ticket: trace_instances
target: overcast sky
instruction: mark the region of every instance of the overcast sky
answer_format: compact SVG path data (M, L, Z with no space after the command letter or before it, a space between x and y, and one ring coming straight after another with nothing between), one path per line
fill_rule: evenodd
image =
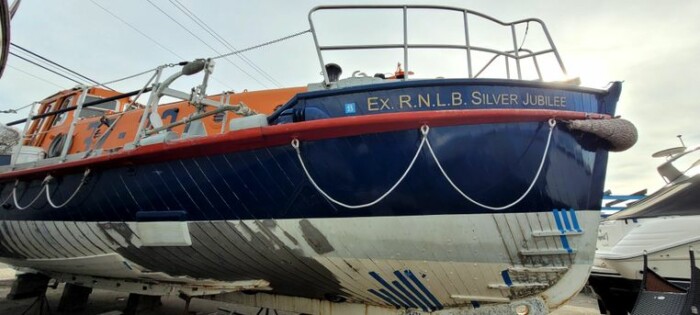
M638 127L640 140L634 148L622 153L611 153L606 188L617 194L627 194L646 187L652 191L664 184L654 168L662 161L650 157L653 152L680 144L676 136L682 134L686 144L691 147L700 146L700 132L697 126L700 115L700 85L696 78L700 70L700 0L639 1L599 0L573 1L548 0L530 1L387 1L382 3L429 3L462 7L487 14L504 21L535 17L545 21L571 76L580 76L586 86L603 87L608 81L625 81L617 113L630 120ZM208 57L230 51L195 24L167 0L150 0L158 7L169 14L203 41L197 39L145 0L24 0L12 22L12 42L47 57L100 82L133 74L162 64L200 57ZM178 0L188 9L202 19L235 48L239 49L308 29L307 13L312 7L323 4L373 3L373 1L209 1ZM255 90L280 86L297 86L320 80L318 63L311 38L308 34L287 41L250 52L245 55L260 71L237 58L219 60L209 92L216 93L226 90ZM10 55L8 66L0 83L0 109L15 108L43 98L62 88L74 87L75 83L45 71ZM140 89L147 77L112 86L123 91ZM375 18L356 22L363 25L375 25L379 30L392 21ZM393 71L394 63L380 69L346 69L346 75L355 70L364 70L369 74ZM0 114L0 122L6 122L26 116L26 111L18 115ZM441 18L428 16L421 23L426 26L440 22ZM196 83L182 82L179 88L187 90ZM141 33L129 28L119 18L136 27ZM448 36L449 30L439 32Z

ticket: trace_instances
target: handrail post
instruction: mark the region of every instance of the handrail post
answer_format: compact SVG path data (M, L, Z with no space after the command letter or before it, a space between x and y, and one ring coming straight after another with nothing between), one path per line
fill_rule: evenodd
M65 161L68 152L72 144L73 140L73 134L75 130L75 127L80 117L80 114L83 107L84 102L87 96L89 89L87 86L83 86L82 89L83 90L78 100L77 107L73 113L73 118L68 132L66 135L66 139L63 146L61 154L61 161Z
M465 38L466 50L467 58L468 76L469 78L473 78L472 62L471 54L471 50L469 34L468 19L468 10L464 10L463 13L463 17L465 33Z
M403 6L403 35L404 49L403 47L404 53L404 74L403 79L404 81L408 78L409 72L408 56L408 52L407 23L407 6Z
M11 158L11 169L14 170L16 164L18 159L24 142L27 135L26 134L32 122L33 113L38 102L34 102L31 107L29 111L25 125L21 134L17 145L16 145Z
M145 123L151 113L151 108L154 103L158 102L159 98L159 92L160 78L164 67L160 67L156 70L156 74L152 89L151 94L145 108L144 109L141 117L139 123L132 146L137 147L144 135Z
M519 49L517 43L517 38L516 33L515 24L511 24L512 40L513 40L514 50L518 79L522 81L521 66L520 67ZM508 62L508 58L506 55L506 62Z
M541 21L538 20L538 22L542 28L543 31L557 60L564 75L567 76L567 71L556 47L545 24Z
M227 124L228 116L228 111L224 111L224 116L222 119L221 133L222 135L225 131L226 133L228 122ZM230 99L230 93L228 92L224 92L221 97L221 103L225 105L229 105Z
M533 63L539 79L541 81L543 81L543 77L537 61L537 56L532 56L533 60Z
M321 47L319 44L318 38L316 33L312 18L312 14L316 11L312 9L309 13L308 17L310 28L311 33L314 41L321 68L322 73L324 78L324 83L326 87L330 86L330 82L324 63L322 51Z
M507 79L511 79L510 68L509 60L509 56L508 55L504 55L503 54L505 63L506 75Z

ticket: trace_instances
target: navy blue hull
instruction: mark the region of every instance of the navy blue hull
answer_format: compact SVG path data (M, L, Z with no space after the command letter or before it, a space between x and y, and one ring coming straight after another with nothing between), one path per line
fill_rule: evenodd
M332 204L310 184L291 145L251 150L92 171L87 183L70 203L59 209L51 208L43 196L28 210L17 210L10 199L0 214L0 220L130 221L156 217L167 220L275 219L465 214L493 212L465 199L454 190L440 172L426 147L405 179L387 198L372 206L360 209L348 209ZM535 176L546 144L549 127L545 121L439 127L431 128L429 139L444 169L462 191L479 202L492 206L501 206L511 203L525 192ZM312 177L331 196L346 204L362 204L375 200L392 186L408 166L422 139L418 129L383 133L301 142L301 153ZM600 209L608 151L584 149L574 136L560 123L555 129L542 172L530 193L521 201L503 212L548 211L559 208L590 210ZM272 116L273 123L290 123L289 114L296 108L304 109L306 120L340 116L379 113L372 97L392 99L386 110L405 111L409 103L401 96L413 93L411 105L419 105L418 96L456 93L452 85L428 88L406 83L402 89L371 91L350 89L301 95L285 106L286 110ZM454 110L467 110L467 96L474 102L488 102L483 98L475 98L474 91L491 95L508 92L518 97L500 98L503 108L524 109L526 105L509 103L515 100L528 103L528 94L547 94L551 97L542 104L558 105L564 110L612 114L620 90L610 94L563 90L505 87L459 86L461 105L455 103ZM82 179L82 173L57 177L50 189L56 204L67 200ZM20 183L18 189L19 205L27 205L41 189L41 180ZM4 182L0 198L10 195L14 181ZM565 106L554 96L568 98ZM360 107L359 100L369 100ZM347 106L355 103L354 111Z
M74 200L62 209L51 209L43 197L27 210L7 209L0 212L1 219L89 221L134 221L139 211L185 211L187 220L290 218L311 218L455 214L491 212L464 199L446 181L425 148L404 181L386 199L371 207L360 209L347 209L331 204L314 189L303 172L292 145L259 150L113 169L94 173ZM545 146L548 129L545 123L507 124L432 128L429 138L445 170L461 190L479 202L493 206L503 206L517 199L527 188L535 176ZM338 200L350 204L361 204L375 200L395 183L409 164L420 142L419 130L405 131L302 143L302 154L311 174L319 185ZM518 212L564 208L585 209L599 209L602 196L606 152L584 151L571 135L556 129L541 177L524 200L505 211ZM64 177L51 187L53 200L60 202L68 198L82 178L82 174ZM19 204L26 205L37 195L42 181L35 180L29 189L20 189ZM8 196L14 183L8 183L1 195Z

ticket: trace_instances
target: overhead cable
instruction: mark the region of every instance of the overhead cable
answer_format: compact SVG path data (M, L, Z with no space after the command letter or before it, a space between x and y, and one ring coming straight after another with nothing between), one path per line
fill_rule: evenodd
M179 55L170 49L166 47L134 26L121 18L106 8L99 4L94 0L90 0L93 4L97 6L107 13L120 21L144 37L148 39L152 42L156 44L156 45L172 54L181 60L184 60L185 58Z
M23 70L18 68L11 65L7 65L8 67L13 69L26 75L32 77L36 79L52 85L61 89L66 89L66 87L61 86L55 83L35 75Z
M29 54L40 59L64 70L69 72L70 73L95 84L98 84L98 82L90 78L66 67L51 60L36 53L17 44L13 43L11 43L11 47L12 46L23 51L24 52Z
M38 63L21 56L16 54L11 51L8 53L13 56L17 57L25 61L34 65L42 68L48 71L67 79L81 85L85 85L84 83L76 80L58 72L48 68Z
M181 60L186 60L186 59L165 46L153 38L149 36L137 28L103 6L99 4L94 0L90 0L92 3L107 13L132 29L161 48L167 51ZM215 77L212 79L217 82L223 86L231 89L227 85Z
M198 25L203 29L211 36L224 46L233 51L233 50L239 50L217 32L204 21L198 17L195 13L190 10L179 1L177 0L169 0L174 6ZM274 84L278 87L282 87L282 84L264 70L257 65L243 54L239 54L238 57L256 71L268 80Z
M239 50L230 52L222 55L211 57L211 59L217 59L246 52L286 40L302 35L311 31L308 29L306 30L276 39L272 40L256 45L252 46ZM103 83L101 84L108 84L128 79L148 73L153 71L160 67L173 67L181 64L173 64L171 63L154 68L144 71L122 78ZM0 113L15 113L20 110L31 106L37 103L36 102L17 108L8 110L0 111Z
M228 52L228 53L212 57L211 59L216 59L228 57L228 56L240 54L259 48L273 44L287 40L310 32L312 30L308 29L306 30L295 33L289 35L256 45L252 46L239 50Z
M159 11L166 16L172 21L182 28L199 41L212 50L217 54L221 54L217 49L210 45L205 41L195 34L188 28L174 18L169 14L163 10L157 5L150 0L145 0L150 4ZM233 62L229 59L226 59L229 63L262 86L267 88L267 85L260 81L238 65Z

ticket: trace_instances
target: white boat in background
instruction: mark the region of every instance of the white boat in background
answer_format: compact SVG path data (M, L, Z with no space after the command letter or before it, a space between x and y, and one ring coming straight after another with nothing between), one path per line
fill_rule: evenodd
M631 311L641 284L644 252L648 253L649 265L652 270L674 283L683 286L688 286L690 274L688 256L689 247L700 248L700 169L700 147L688 150L684 146L656 152L653 157L666 157L666 161L658 167L658 171L667 183L664 187L624 210L610 216L602 222L599 229L596 255L592 272L589 282L599 296L602 310L606 310L611 314L626 314Z

